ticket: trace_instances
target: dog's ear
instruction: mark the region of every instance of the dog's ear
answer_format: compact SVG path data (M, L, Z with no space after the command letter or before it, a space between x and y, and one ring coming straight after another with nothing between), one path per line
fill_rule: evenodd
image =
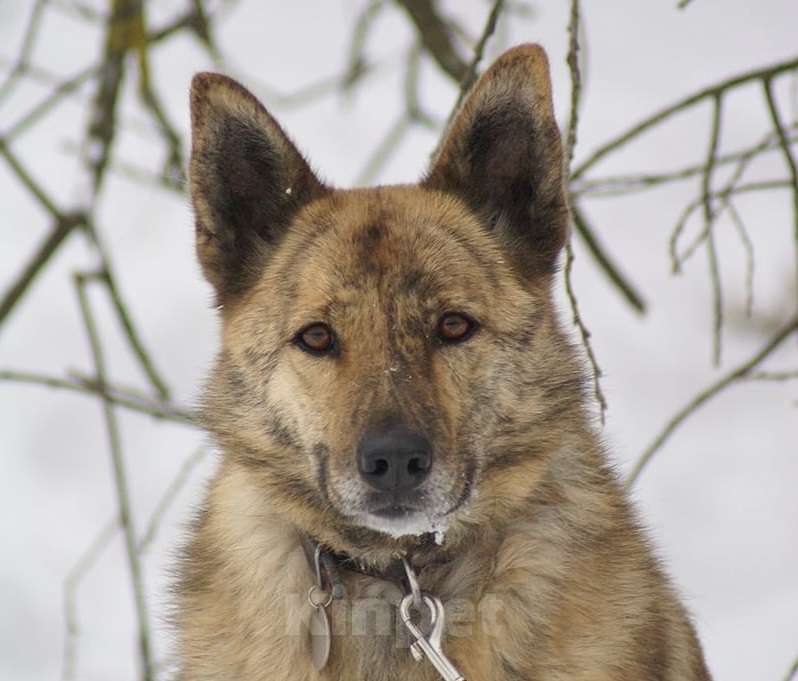
M563 183L563 159L559 133L553 111L548 61L543 49L537 45L523 45L505 52L482 76L455 117L442 143L437 157L422 186L454 193L463 199L496 234L525 276L551 272L556 264L558 254L567 239L568 212Z
M270 249L278 242L298 209L327 191L311 170L302 156L277 123L251 93L232 79L217 74L201 73L194 77L191 88L192 151L190 166L190 187L196 222L196 249L204 274L216 290L218 302L222 303L245 288L257 274Z

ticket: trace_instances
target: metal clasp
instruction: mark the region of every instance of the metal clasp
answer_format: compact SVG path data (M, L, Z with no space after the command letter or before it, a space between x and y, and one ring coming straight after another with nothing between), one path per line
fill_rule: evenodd
M445 624L445 615L443 605L439 598L424 594L421 599L430 612L431 630L427 636L412 620L410 610L413 600L412 593L404 597L400 605L400 616L406 628L415 640L411 645L410 649L416 661L420 661L425 655L445 681L465 681L465 679L446 656L442 649L442 637Z
M414 640L410 647L410 651L416 661L421 661L425 657L431 662L442 678L446 681L467 681L446 656L442 649L442 640L445 623L445 611L442 603L439 598L421 592L416 575L407 560L402 558L410 588L410 592L403 599L400 604L399 611L402 622ZM427 635L413 621L411 615L411 607L422 615L422 604L429 610L430 620L430 631Z

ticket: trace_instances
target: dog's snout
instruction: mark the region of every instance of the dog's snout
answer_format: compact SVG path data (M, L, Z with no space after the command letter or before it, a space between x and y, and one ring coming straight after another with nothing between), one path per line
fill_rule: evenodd
M360 443L357 454L358 468L363 479L372 487L380 491L397 492L404 492L419 486L431 471L433 458L431 444L425 436L402 426L393 426L366 434Z

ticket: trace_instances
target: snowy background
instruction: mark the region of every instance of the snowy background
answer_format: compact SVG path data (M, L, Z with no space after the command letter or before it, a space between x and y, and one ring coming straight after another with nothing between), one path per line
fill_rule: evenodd
M637 483L633 495L671 573L692 611L714 676L723 681L781 681L798 650L798 383L739 383L707 405L676 432ZM677 409L720 374L753 354L791 313L795 260L790 192L751 195L739 202L756 247L755 316L744 321L744 255L730 225L721 221L718 236L728 316L722 369L711 367L711 299L704 253L699 252L679 278L671 276L667 240L681 210L700 190L698 178L630 198L592 200L584 205L609 249L650 301L649 315L638 319L576 245L575 286L602 367L609 409L605 433L623 473ZM70 569L116 512L107 440L97 399L6 382L0 384L0 678L21 681L60 677L65 641L63 586ZM692 2L682 11L674 2L584 2L588 64L576 162L605 140L673 100L722 78L795 55L798 44L798 6L794 0ZM97 218L136 323L180 403L191 405L217 345L217 322L194 256L192 220L187 198L110 172ZM352 24L363 4L352 1L244 2L219 22L218 37L229 71L266 100L344 71ZM392 7L380 14L366 52L380 66L349 99L333 94L303 107L274 107L274 112L323 176L341 187L352 183L402 109L403 62L414 34L403 12ZM91 374L91 358L71 280L72 271L93 267L95 255L75 233L0 331L0 366L61 375L73 368ZM117 535L79 585L77 679L136 679L134 612L121 534ZM137 525L142 532L167 484L205 439L195 430L119 410ZM13 150L64 207L77 206L86 188L74 149L86 125L86 96L71 98L31 133L14 140ZM607 161L596 174L662 170L704 160L711 111L708 104L678 118ZM214 465L212 455L193 471L143 562L159 660L168 652L168 636L161 620L174 548ZM50 227L50 221L0 159L0 291L10 283ZM47 11L32 63L67 78L100 57L102 26L57 10ZM534 15L503 23L488 53L523 40L541 42L550 53L559 121L566 121L570 86L565 62L567 2L534 2ZM151 50L152 68L165 107L183 135L188 135L187 87L193 72L212 68L207 54L185 33ZM122 125L114 157L156 171L163 158L159 140L136 98L133 68L122 101ZM725 151L755 143L769 128L760 86L754 84L728 97L721 143ZM147 388L101 292L92 293L114 382ZM380 182L410 181L419 176L437 139L436 132L414 127L378 178ZM0 4L0 55L5 66L15 57L32 3L14 0ZM427 61L421 70L423 106L443 121L456 96L456 87ZM28 80L0 108L0 134L46 94L48 87ZM474 36L480 33L490 3L466 0L441 4ZM776 152L755 163L751 178L785 177L783 158ZM148 2L151 25L160 25L185 7L176 0ZM775 81L784 120L797 118L789 76ZM796 369L798 353L791 338L767 366Z

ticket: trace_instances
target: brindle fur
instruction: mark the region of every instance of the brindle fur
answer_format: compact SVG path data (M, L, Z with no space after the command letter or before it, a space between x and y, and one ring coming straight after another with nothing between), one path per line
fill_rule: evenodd
M395 617L396 589L379 579L344 571L349 601L334 604L332 617L337 629L329 665L320 675L312 669L306 627L311 611L304 597L314 578L300 544L303 534L381 570L401 551L411 555L424 589L444 599L454 620L456 603L468 612L450 626L444 649L471 681L654 681L709 680L692 624L656 560L607 461L587 405L584 368L555 314L551 291L558 255L568 233L561 146L553 113L546 53L527 44L507 52L481 78L447 134L432 169L418 185L335 191L319 181L281 129L250 93L226 77L201 73L192 82L193 147L191 177L199 259L221 307L222 349L204 395L204 419L224 455L180 568L175 617L183 681L437 680L431 664L414 662L399 634L384 625ZM425 433L435 445L430 495L449 524L441 546L425 535L393 538L354 520L351 511L363 503L353 452L366 429L394 417ZM445 347L433 338L436 321L447 310L465 311L481 323L475 336L463 344ZM311 357L292 342L299 328L321 320L335 329L341 344L333 356ZM366 596L373 612L352 631L351 603Z

